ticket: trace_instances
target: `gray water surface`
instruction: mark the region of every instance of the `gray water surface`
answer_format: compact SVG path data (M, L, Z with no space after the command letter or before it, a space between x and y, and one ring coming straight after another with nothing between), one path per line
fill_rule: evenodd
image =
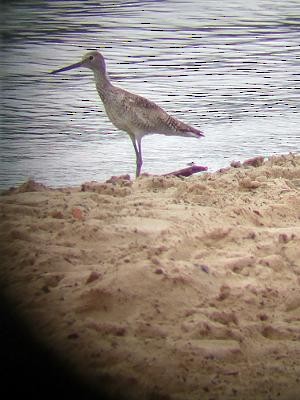
M92 180L103 180L115 175L129 173L133 176L135 169L135 154L128 135L114 128L108 119L94 86L92 73L87 70L75 70L53 76L47 73L52 70L78 61L87 50L98 49L105 56L109 73L115 84L153 100L172 114L205 132L206 136L202 140L154 135L143 138L144 172L161 174L185 167L190 161L207 166L212 171L228 165L231 160L241 160L258 155L268 155L300 151L300 73L300 4L299 0L213 1L196 0L184 1L133 1L22 1L8 2L2 6L1 79L2 90L0 184L2 188L14 185L30 177L40 182L54 186L72 185Z

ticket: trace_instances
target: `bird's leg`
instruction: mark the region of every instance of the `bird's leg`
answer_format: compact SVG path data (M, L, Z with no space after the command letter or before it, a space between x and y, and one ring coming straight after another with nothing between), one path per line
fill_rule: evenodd
M141 138L138 138L137 141L138 146L138 150L137 167L136 176L137 178L140 174L143 162L142 155L141 142Z
M139 177L142 165L141 148L141 140L139 140L137 141L138 145L137 147L135 136L134 135L130 135L136 155L136 177Z

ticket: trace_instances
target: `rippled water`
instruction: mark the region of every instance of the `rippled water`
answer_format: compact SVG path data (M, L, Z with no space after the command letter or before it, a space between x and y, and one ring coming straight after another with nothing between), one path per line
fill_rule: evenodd
M202 140L156 135L143 138L144 172L163 173L182 168L191 161L208 166L211 171L227 165L231 159L242 160L253 156L300 151L299 75L300 51L300 5L298 0L214 1L195 0L185 1L133 1L109 1L19 1L3 3L2 12L1 78L2 82L0 186L7 187L30 177L47 184L56 186L76 184L89 180L103 180L113 175L128 173L133 175L135 168L134 150L127 134L114 128L106 116L94 86L92 74L87 70L76 70L53 76L47 73L52 70L77 61L87 49L100 49L106 59L111 78L120 86L147 97L165 108L170 113L204 131L206 135Z

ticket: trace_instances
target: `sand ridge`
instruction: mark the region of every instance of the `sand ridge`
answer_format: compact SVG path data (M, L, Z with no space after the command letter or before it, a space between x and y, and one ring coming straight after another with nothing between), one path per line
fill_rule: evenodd
M231 167L215 173L208 173L183 179L175 177L144 176L133 182L126 176L103 183L90 182L76 188L52 189L32 181L1 195L1 243L2 263L0 277L2 290L14 303L16 308L32 322L35 333L66 358L73 368L95 383L105 384L109 393L134 399L275 399L294 400L300 388L300 164L300 155L288 155L258 158L246 163L232 163Z

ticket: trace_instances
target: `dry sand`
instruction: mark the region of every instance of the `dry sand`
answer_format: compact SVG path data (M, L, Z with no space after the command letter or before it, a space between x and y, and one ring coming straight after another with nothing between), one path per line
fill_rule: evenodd
M31 323L34 334L66 359L73 369L97 384L101 382L117 398L171 400L266 399L295 400L300 388L300 155L291 155L272 157L264 161L260 158L212 174L208 173L183 179L174 177L143 177L133 182L125 178L113 179L109 182L84 184L81 188L51 189L31 181L1 196L1 289L23 316Z

